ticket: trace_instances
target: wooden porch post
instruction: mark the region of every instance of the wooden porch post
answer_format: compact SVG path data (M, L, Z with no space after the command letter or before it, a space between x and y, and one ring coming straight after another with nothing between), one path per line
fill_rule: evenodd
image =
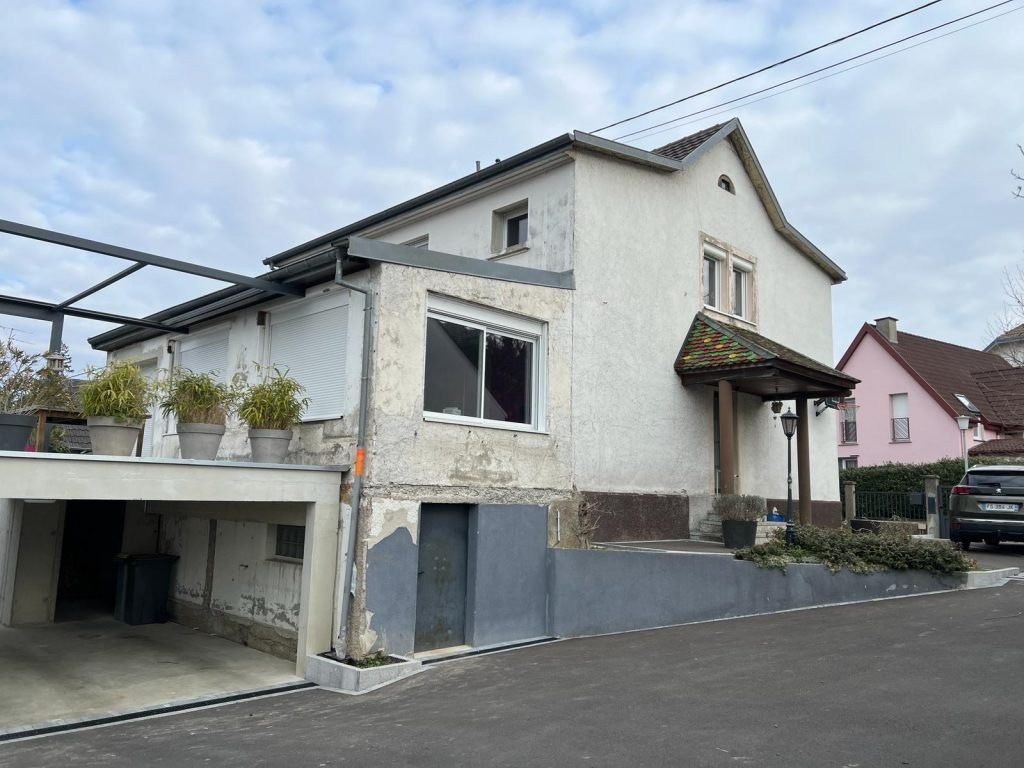
M797 428L797 463L799 510L799 522L803 525L811 525L811 485L809 447L809 438L808 405L806 397L798 397L796 401L796 413L799 418Z
M720 493L725 494L735 494L736 459L735 454L734 427L733 388L730 381L720 380L718 384L720 464Z

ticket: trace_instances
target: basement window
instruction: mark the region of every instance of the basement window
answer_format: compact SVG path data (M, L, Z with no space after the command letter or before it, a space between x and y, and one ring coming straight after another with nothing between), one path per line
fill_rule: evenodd
M305 526L279 524L275 526L275 537L274 556L294 560L302 560L304 552Z
M491 309L439 297L430 297L427 318L424 390L424 412L427 419L514 429L539 430L543 422L542 377L546 332L544 323Z

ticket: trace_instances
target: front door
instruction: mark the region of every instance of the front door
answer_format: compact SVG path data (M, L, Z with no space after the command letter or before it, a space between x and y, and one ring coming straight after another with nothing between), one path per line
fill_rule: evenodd
M467 583L468 508L460 505L422 504L420 514L416 625L414 650L418 652L461 645L465 643Z

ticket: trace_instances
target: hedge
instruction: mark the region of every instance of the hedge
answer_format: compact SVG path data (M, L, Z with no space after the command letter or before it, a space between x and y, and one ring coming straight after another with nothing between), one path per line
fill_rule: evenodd
M923 490L925 475L938 475L940 485L947 486L955 485L963 476L963 460L959 458L946 458L935 462L918 464L887 463L882 465L866 466L840 470L839 477L841 494L844 481L856 482L858 491L873 492L918 492ZM1022 463L1020 461L1003 457L969 457L970 465Z

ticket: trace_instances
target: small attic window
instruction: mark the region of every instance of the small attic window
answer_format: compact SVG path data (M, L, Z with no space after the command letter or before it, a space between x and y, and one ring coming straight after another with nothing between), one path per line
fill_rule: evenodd
M718 182L718 186L724 190L732 194L735 194L734 186L730 178L724 174L719 177Z

